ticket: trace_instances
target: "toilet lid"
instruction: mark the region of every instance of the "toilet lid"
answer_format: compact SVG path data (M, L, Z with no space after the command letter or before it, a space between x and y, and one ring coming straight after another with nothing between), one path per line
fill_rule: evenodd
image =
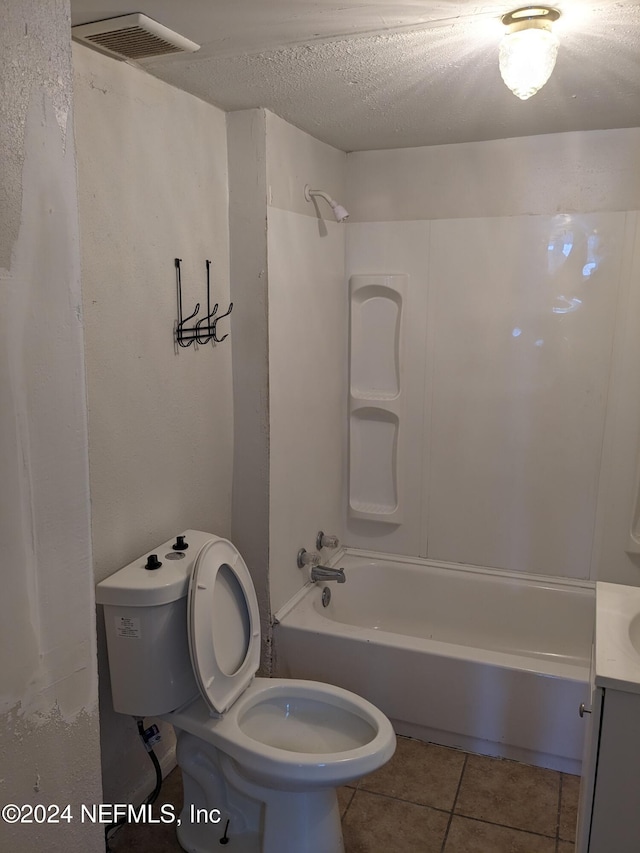
M188 602L188 627L189 647L193 670L201 693L211 710L220 714L224 713L249 684L258 668L260 656L260 621L256 594L247 566L236 548L227 540L215 537L204 544L196 558L189 585Z

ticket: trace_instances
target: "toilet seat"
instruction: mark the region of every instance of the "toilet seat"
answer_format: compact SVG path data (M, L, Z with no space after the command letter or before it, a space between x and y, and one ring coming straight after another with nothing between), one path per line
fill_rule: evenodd
M201 548L196 558L189 584L187 615L189 650L194 674L199 690L211 713L216 716L224 714L251 683L259 666L260 654L260 624L257 598L249 571L237 549L227 540L213 536Z
M284 791L315 790L327 787L337 787L372 772L389 759L395 750L395 735L390 722L379 709L358 695L333 685L305 680L257 677L224 717L212 718L202 696L163 718L178 730L187 732L221 750L237 762L246 777L266 787ZM248 730L246 724L248 714L275 700L296 702L300 698L334 707L335 711L362 720L364 736L348 745L322 751L308 751L299 744L277 745L254 730ZM283 716L281 723L285 732L289 726L290 720ZM264 730L268 736L268 720Z

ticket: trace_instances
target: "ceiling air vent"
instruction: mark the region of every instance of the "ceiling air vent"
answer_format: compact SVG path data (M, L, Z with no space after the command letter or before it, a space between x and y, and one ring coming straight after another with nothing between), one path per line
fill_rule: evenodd
M137 61L148 58L179 53L197 51L200 46L141 13L136 13L72 27L73 38L92 47L117 58Z

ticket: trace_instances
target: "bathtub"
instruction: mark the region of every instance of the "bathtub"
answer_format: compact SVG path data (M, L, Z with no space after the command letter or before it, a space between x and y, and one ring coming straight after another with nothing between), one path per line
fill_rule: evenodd
M570 773L580 773L585 724L578 714L580 703L590 702L589 677L595 606L595 585L358 551L348 549L332 562L345 568L347 583L309 584L276 614L274 630L275 666L277 675L329 682L361 694L387 713L397 733L482 754L510 758ZM330 588L331 600L325 608L322 603L322 587Z

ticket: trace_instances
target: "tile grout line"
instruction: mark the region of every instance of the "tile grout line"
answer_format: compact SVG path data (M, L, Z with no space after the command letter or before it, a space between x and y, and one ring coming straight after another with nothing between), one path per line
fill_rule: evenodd
M340 816L341 823L345 818L353 802L361 780L357 780L356 786L343 786L352 789L352 794L344 811Z
M459 781L451 808L441 848L441 853L444 853L455 808L459 794L467 764L468 758L468 753L465 753L465 757L463 763Z
M512 825L498 822L486 819L458 813L456 816L462 819L501 828L547 840L556 841L555 836L542 833Z
M341 823L345 818L354 800L356 793L357 789L354 788L347 804L343 812L340 817Z
M373 791L365 788L361 788L360 791L375 797L379 797L392 800L397 802L401 802L446 814L450 814L450 809L432 805L414 800L377 791Z
M556 853L559 853L560 835L560 828L562 805L563 781L562 775L560 772L559 777L559 783L558 806L557 812L556 833Z

